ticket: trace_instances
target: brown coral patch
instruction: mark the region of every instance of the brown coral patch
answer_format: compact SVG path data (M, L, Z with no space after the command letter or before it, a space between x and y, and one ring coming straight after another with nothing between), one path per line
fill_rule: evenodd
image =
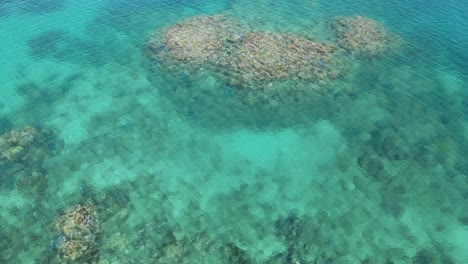
M237 31L238 23L221 15L214 16L198 16L190 18L167 28L161 32L157 32L151 36L148 46L152 54L160 58L169 57L181 62L198 64L215 61L218 56L221 49L227 41L239 38Z
M339 62L334 55L336 49L334 45L327 43L320 43L304 38L290 34L284 34L257 32L251 32L246 34L242 41L232 49L229 56L224 57L220 64L222 66L245 77L263 81L280 80L290 78L298 78L306 80L320 80L338 77Z
M395 46L399 42L397 37L386 30L384 27L374 20L360 16L351 16L349 17L339 17L333 20L331 24L332 29L335 31L338 43L341 47L354 54L370 57L381 55L383 54Z
M71 260L78 260L84 258L89 258L94 251L94 249L97 243L97 235L99 232L99 223L94 205L90 202L85 204L78 204L72 209L66 211L64 215L60 216L55 226L61 238L58 247L59 258Z
M216 16L199 16L187 19L152 35L148 45L148 49L150 57L174 69L195 70L205 67L227 79L229 85L241 87L267 87L261 83L271 85L270 81L283 81L289 79L311 81L320 81L328 79L335 79L341 76L344 71L344 61L336 56L336 48L333 44L316 42L293 34L283 33L256 32L234 19L218 15Z

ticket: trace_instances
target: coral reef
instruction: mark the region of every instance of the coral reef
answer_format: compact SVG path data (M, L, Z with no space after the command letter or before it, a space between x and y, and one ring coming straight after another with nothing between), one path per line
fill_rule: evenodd
M49 30L38 35L28 40L27 44L30 50L32 56L38 58L42 58L46 57L51 54L56 54L63 51L60 50L63 49L63 45L67 40L67 34L65 31L55 30Z
M279 238L283 238L287 244L294 243L292 244L299 242L304 231L305 227L305 219L301 218L293 211L286 216L278 218L276 222L275 228L276 230L276 234Z
M287 248L286 252L276 257L279 259L284 259L289 263L302 263L306 260L304 254L308 254L308 248L311 246L304 242L303 235L306 227L304 219L300 219L295 212L291 212L290 214L284 217L280 217L276 222L275 228L277 237L283 240Z
M159 249L160 251L157 260L158 263L214 263L221 263L244 264L252 263L251 261L245 252L233 243L231 242L225 244L215 240L203 233L198 234L194 236L182 236L181 238L177 238L170 232L164 237L162 245Z
M214 16L198 16L190 18L167 28L162 33L158 32L154 33L148 43L149 49L158 57L169 57L177 61L199 65L208 62L215 62L219 56L222 48L226 45L226 42L240 38L238 26L237 22L220 15Z
M300 78L306 80L321 80L329 78L335 79L340 75L339 70L339 60L333 55L336 50L333 44L313 42L311 40L290 34L267 33L261 32L249 32L235 45L231 49L228 56L221 58L220 66L225 67L231 72L236 72L243 76L244 79L252 78L256 80L263 80L268 81L291 78Z
M382 161L380 160L378 156L374 155L363 154L363 155L357 158L357 162L360 167L367 173L367 175L374 179L381 180L386 177L386 175Z
M94 205L90 202L83 204L78 204L72 209L67 211L64 215L60 216L55 226L59 233L59 237L57 244L58 258L61 259L75 261L91 259L96 251L97 239L100 229L99 223Z
M16 190L20 191L25 195L30 195L34 196L38 193L43 193L46 189L48 185L49 179L47 170L43 167L45 158L57 151L56 147L58 147L55 141L52 131L47 129L37 128L28 125L22 128L14 129L9 131L0 136L0 188L5 188L9 190Z
M322 230L330 224L326 222L329 217L322 213L315 220L305 215L298 216L295 211L291 211L288 215L279 217L275 224L276 236L284 243L286 250L270 258L266 263L334 263L342 257L342 253L334 249L329 240L327 233Z
M421 249L413 256L411 260L413 264L436 264L440 263L449 264L455 264L454 260L452 260L450 256L445 253L443 249L441 249L439 245L435 245L433 246Z
M335 18L331 24L332 29L335 31L338 44L343 48L354 54L369 57L381 55L390 49L394 45L396 44L396 37L391 34L377 22L369 18L358 16L352 16L350 17L341 17Z
M192 66L198 69L202 66L210 66L216 72L227 78L232 85L243 87L250 87L254 84L279 80L298 79L309 81L318 81L328 79L335 79L342 75L344 62L336 56L336 49L333 44L315 42L306 38L287 33L273 33L252 31L238 21L221 15L215 16L199 16L187 19L160 32L155 32L151 37L147 45L150 57L168 64L178 64L185 67Z
M29 125L22 128L12 130L0 136L0 163L26 163L30 162L34 163L43 159L47 151L47 147L45 141L50 132L46 130L39 130Z

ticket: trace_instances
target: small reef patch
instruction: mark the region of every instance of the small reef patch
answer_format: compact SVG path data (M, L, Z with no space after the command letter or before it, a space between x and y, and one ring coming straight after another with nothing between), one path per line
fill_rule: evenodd
M400 45L401 45L401 39L397 36L391 33L376 21L367 17L359 16L349 16L347 17L337 17L332 21L331 26L336 35L338 45L353 54L365 57L372 57L381 56L392 49Z
M100 225L94 205L90 202L87 203L75 205L73 209L69 209L60 217L55 225L59 238L57 242L56 249L58 253L57 257L60 263L71 261L75 261L79 263L88 263L93 257L96 251L97 239L100 229Z

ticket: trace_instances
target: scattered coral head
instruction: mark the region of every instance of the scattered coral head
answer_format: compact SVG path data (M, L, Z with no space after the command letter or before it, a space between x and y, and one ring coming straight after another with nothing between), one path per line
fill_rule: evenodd
M24 128L12 130L0 136L0 161L16 162L23 161L31 159L33 154L39 149L44 148L43 144L45 139L45 136L43 132L31 126L25 126Z
M398 42L396 36L390 33L381 25L372 19L360 16L352 16L348 17L339 17L333 20L331 24L332 28L336 33L338 44L343 48L354 54L370 57L381 55L386 52Z
M77 204L74 208L67 211L64 215L60 216L56 224L56 228L58 231L61 238L58 246L58 250L61 257L72 260L76 260L91 253L96 244L96 237L99 232L99 223L94 205L90 202L85 204Z
M80 258L87 249L87 245L78 240L65 240L60 243L60 250L63 255L65 259L74 260L76 260Z

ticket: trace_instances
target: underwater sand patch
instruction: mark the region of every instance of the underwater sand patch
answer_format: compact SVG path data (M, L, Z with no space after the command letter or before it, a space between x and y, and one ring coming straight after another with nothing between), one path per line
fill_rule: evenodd
M331 26L336 35L338 45L353 54L369 57L373 57L382 55L394 47L397 46L399 41L397 36L391 33L375 20L361 16L349 16L347 17L337 17L332 21Z

